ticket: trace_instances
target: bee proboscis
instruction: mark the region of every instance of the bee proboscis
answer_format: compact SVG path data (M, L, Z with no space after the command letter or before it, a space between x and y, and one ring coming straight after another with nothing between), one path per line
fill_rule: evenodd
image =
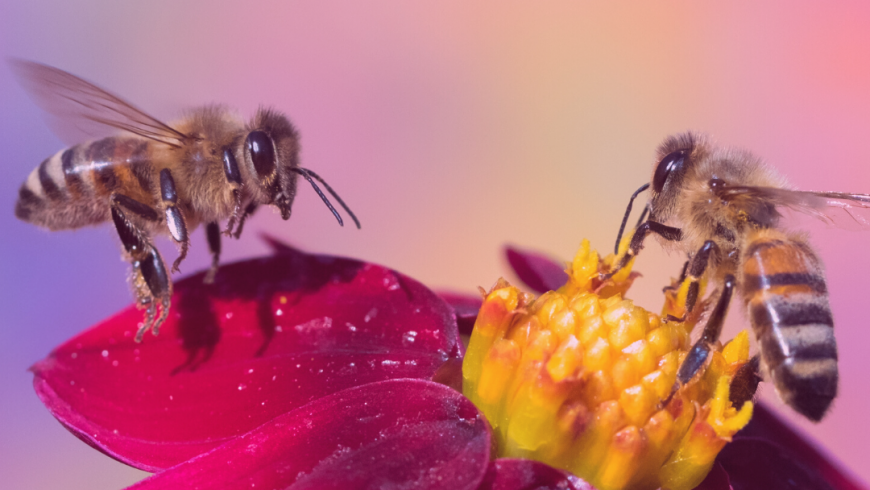
M155 334L169 313L172 284L163 259L151 240L155 234L167 234L181 249L171 271L177 271L189 248L189 232L204 222L213 263L204 280L212 282L217 271L221 246L220 221L228 220L222 233L239 238L246 219L261 205L275 205L284 220L289 218L299 176L305 177L342 226L342 218L316 183L320 183L360 227L359 221L337 194L314 171L298 166L299 136L285 114L262 107L247 123L223 106L212 105L193 109L173 124L165 124L117 96L63 70L30 61L12 60L11 65L23 84L45 110L71 123L94 124L121 130L120 134L72 146L51 156L32 171L20 189L14 212L19 219L53 230L72 229L112 220L133 270L131 282L139 307L146 309L146 318L135 336L138 342L149 328Z
M861 215L870 209L870 195L793 190L775 171L749 152L715 147L704 135L686 133L667 138L660 147L650 183L641 187L632 197L649 188L651 195L626 252L610 275L625 266L642 249L644 238L653 233L665 247L679 250L689 256L679 281L690 280L686 303L687 315L696 306L701 278L706 277L719 287L719 296L699 340L695 343L678 371L674 392L704 369L713 344L718 340L733 290L739 292L761 352L732 383L732 400L739 404L754 395L759 378L772 382L780 399L810 420L820 421L836 396L838 387L837 349L823 266L817 254L809 244L806 234L787 231L780 223L780 210L789 209L832 222L831 210L840 209L865 228L869 222ZM623 228L631 208L630 203L623 221Z

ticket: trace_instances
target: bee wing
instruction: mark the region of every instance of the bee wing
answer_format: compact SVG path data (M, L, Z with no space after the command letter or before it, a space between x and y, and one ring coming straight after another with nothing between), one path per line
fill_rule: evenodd
M59 119L63 126L71 125L80 132L87 132L86 127L96 125L124 130L172 146L179 146L187 136L132 105L128 102L91 83L62 70L39 63L13 58L9 63L25 89L44 110ZM61 127L58 133L66 133L66 127Z
M861 228L870 229L870 195L849 193L831 192L802 191L771 187L745 186L728 186L717 192L717 196L727 201L738 203L742 202L769 203L781 208L787 208L819 219L827 223L847 227L837 215L838 210L850 218L852 224L857 223Z

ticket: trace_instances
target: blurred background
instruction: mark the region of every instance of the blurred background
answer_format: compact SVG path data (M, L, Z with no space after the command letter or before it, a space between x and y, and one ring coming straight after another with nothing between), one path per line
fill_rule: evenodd
M568 261L584 236L603 252L610 250L629 195L650 177L655 148L666 135L689 129L707 132L721 143L753 149L802 189L870 192L870 5L857 2L811 7L792 3L602 2L551 1L546 3L441 1L293 2L100 2L4 2L0 7L0 54L45 62L98 83L161 118L170 119L185 107L216 101L236 107L247 117L262 103L286 111L302 133L302 163L327 179L363 221L362 230L338 226L315 194L303 184L288 223L266 208L249 221L241 241L225 241L224 262L267 253L257 234L267 232L310 251L351 256L388 265L437 288L472 292L508 273L501 247L507 243L542 251ZM35 397L27 368L61 342L131 302L117 237L110 225L53 234L16 220L12 212L19 185L36 165L65 145L49 129L40 111L3 66L0 70L0 211L0 488L118 489L147 476L91 449L61 427ZM816 426L794 417L766 386L762 397L862 479L869 482L870 408L870 337L866 305L870 283L870 234L804 223L826 264L840 350L841 394L825 421ZM681 257L665 255L652 240L635 267L644 273L631 292L643 306L659 310L662 287L683 263ZM209 259L202 232L197 231L183 272L206 268ZM745 323L738 308L732 308L727 338ZM164 255L175 258L174 246L163 240Z

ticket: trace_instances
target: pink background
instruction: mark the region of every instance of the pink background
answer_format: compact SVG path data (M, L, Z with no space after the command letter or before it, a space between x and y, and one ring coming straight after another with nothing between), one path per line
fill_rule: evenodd
M324 176L360 216L364 229L339 228L312 191L303 188L289 223L270 210L263 210L249 223L242 241L226 242L226 261L265 253L257 234L264 230L309 250L358 257L392 266L433 286L473 291L507 273L499 247L509 242L569 259L584 236L602 251L610 248L629 194L649 178L654 148L666 134L689 129L707 131L721 142L751 148L782 171L800 189L870 191L870 8L858 2L831 8L752 2L657 2L656 6L614 2L336 2L85 2L38 1L0 7L1 54L43 61L97 82L166 119L185 106L222 101L249 115L262 102L288 112L303 134L303 164ZM0 70L0 145L2 149L0 271L0 487L15 488L116 489L146 476L96 452L65 431L36 400L26 368L64 340L131 302L117 241L110 226L53 234L17 221L11 213L19 184L41 160L63 147L5 68ZM826 263L841 357L842 394L825 422L815 426L783 413L867 482L870 466L863 464L870 445L870 346L866 315L870 283L870 234L807 225ZM652 242L636 265L645 275L632 292L641 304L658 310L661 287L682 263L680 257L664 255ZM201 232L196 233L185 273L204 267L208 260ZM735 307L728 336L744 323ZM763 397L781 409L768 387ZM168 242L161 242L167 256L175 254Z

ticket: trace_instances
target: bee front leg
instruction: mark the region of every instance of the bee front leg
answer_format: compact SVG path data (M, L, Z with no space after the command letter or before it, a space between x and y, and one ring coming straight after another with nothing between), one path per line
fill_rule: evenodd
M206 225L206 234L207 240L212 257L212 262L210 267L203 280L204 284L212 284L218 269L219 261L221 250L221 231L218 222L211 222Z
M235 232L233 235L234 238L239 239L242 232L243 226L245 222L247 217L253 214L256 210L258 206L254 203L250 203L245 209L238 222Z
M181 248L179 256L173 263L172 272L179 272L179 266L186 256L188 251L190 242L184 218L180 210L177 205L177 193L174 180L169 169L163 168L160 173L161 200L165 210L165 220L171 236L175 242L180 244Z
M678 228L672 227L653 221L648 220L637 227L626 252L620 259L616 266L608 272L599 276L601 280L607 280L623 268L642 250L644 241L650 233L655 233L670 241L680 241L682 238L682 231Z
M112 219L125 250L131 259L133 270L133 286L137 299L137 307L147 308L146 320L137 332L135 339L140 342L145 332L150 329L156 335L162 322L168 317L172 288L163 259L142 230L127 216L126 209L150 221L158 221L158 215L152 208L124 195L113 195L111 199L111 211ZM161 308L160 315L157 317L156 306L158 302Z
M669 395L662 404L667 405L679 389L693 379L707 364L714 344L719 339L735 285L735 277L729 274L724 279L722 291L715 307L708 320L700 339L694 344L678 369L676 381Z

